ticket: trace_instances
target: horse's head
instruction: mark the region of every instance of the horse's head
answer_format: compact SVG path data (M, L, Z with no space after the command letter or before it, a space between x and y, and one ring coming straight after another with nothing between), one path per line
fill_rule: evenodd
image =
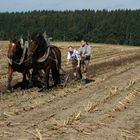
M22 48L21 48L21 43L20 43L20 40L17 39L14 39L14 40L10 40L10 43L9 43L9 49L8 49L8 58L12 59L16 54L18 55L17 53L19 52L19 50L21 50ZM20 54L19 55L20 55Z
M44 34L39 33L36 33L32 34L29 38L30 42L28 43L30 44L29 47L29 51L28 55L30 55L34 53L39 50L44 50L42 49L46 48L46 41L43 35Z

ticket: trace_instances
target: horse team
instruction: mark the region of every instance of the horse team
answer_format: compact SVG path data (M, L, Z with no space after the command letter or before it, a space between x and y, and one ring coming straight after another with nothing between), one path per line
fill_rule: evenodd
M43 76L44 78L41 90L40 91L46 90L49 89L49 76L51 71L51 73L54 85L55 86L59 85L61 83L60 79L61 59L61 52L59 48L55 46L50 44L44 34L40 33L34 33L28 37L28 43L23 44L23 40L18 39L10 40L8 52L8 82L7 89L10 93L11 92L13 91L12 82L12 76L15 71L22 73L23 77L23 83L25 87L33 87L37 82L38 78L40 75L40 71L43 72ZM29 82L27 84L27 77Z

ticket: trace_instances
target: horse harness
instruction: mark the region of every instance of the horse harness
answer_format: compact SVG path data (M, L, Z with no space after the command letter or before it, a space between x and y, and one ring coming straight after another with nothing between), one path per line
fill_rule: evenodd
M49 59L53 60L56 64L57 69L59 69L58 66L58 61L56 53L53 49L52 51L53 53L55 58L52 58L50 55L51 51L51 47L49 45L47 52L45 51L44 55L36 61L39 63L42 63L46 61L48 59Z
M27 47L24 47L23 52L21 58L19 62L14 61L8 57L7 59L9 64L12 65L13 63L19 65L23 64L24 62L25 56L27 49Z

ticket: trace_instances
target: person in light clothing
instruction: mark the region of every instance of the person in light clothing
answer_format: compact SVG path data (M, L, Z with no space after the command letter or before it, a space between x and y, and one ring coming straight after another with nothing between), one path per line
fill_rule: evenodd
M78 51L79 52L80 60L80 67L82 74L82 82L86 83L87 77L87 72L89 63L91 56L91 48L88 44L86 40L82 39L84 40L81 40L80 44L81 42L81 46Z
M73 74L76 78L77 76L77 79L81 77L80 76L76 74L80 73L78 72L80 67L80 57L78 52L73 46L69 46L68 48L67 59L67 63L68 65L71 61L72 62Z

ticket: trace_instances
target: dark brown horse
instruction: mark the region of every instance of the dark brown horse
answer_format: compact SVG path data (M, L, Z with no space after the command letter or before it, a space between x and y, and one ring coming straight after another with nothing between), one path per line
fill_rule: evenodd
M56 86L60 84L60 75L59 71L61 67L61 52L58 47L51 45L47 45L47 43L44 37L41 33L34 33L30 38L30 55L32 56L33 70L33 76L39 70L43 69L45 73L45 77L44 86L42 90L50 88L49 87L49 75L51 69L52 74L53 82L54 80L54 85Z
M23 82L25 82L27 78L27 76L28 76L30 80L30 76L29 69L32 68L31 60L28 60L28 54L27 56L28 50L26 46L25 46L22 48L20 41L21 40L16 39L14 40L10 40L8 52L8 79L8 85L7 87L8 91L12 92L12 84L11 86L13 72L17 71L18 72L22 73L23 75Z

